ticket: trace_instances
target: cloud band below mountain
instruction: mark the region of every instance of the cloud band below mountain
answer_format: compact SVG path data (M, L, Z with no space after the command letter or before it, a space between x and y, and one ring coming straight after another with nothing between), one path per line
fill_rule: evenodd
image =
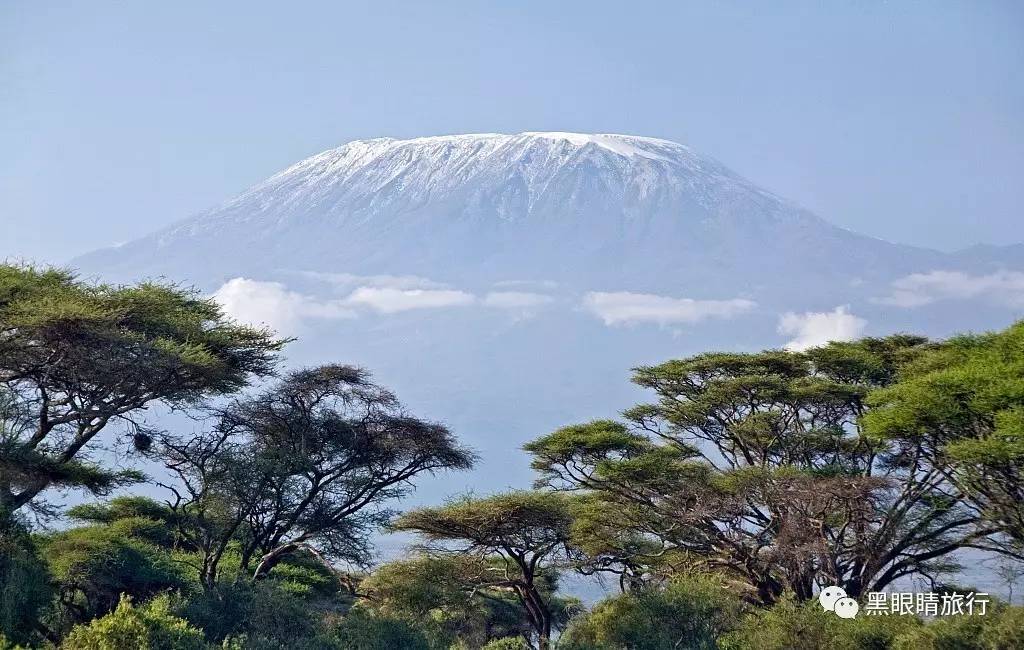
M613 326L649 323L664 325L695 323L710 318L731 318L752 310L757 304L753 301L739 298L726 300L699 300L687 298L676 298L651 294L627 292L589 292L583 296L583 308L602 319L606 325Z
M240 277L229 280L212 295L222 306L227 314L238 321L268 327L284 334L297 334L309 321L351 319L368 312L386 315L415 310L451 308L478 304L486 307L514 312L519 317L532 315L538 309L554 302L554 297L545 294L521 291L492 291L480 298L469 292L445 287L441 284L410 276L358 276L346 274L322 274L314 279L324 280L347 291L345 297L327 298L296 292L279 282L254 280Z
M349 305L365 306L383 314L389 314L418 309L431 309L469 305L476 300L472 294L463 291L444 289L399 289L387 287L359 287L352 292L345 301Z
M980 299L1010 307L1024 306L1024 272L1003 270L983 275L975 275L960 271L935 270L927 273L916 273L897 279L892 283L890 294L876 301L880 303L909 308L922 306L945 300L957 300Z

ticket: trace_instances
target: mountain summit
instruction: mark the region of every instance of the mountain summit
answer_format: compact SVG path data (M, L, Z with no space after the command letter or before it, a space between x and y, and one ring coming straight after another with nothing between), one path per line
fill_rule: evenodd
M162 274L206 285L229 277L281 269L359 273L413 274L465 285L524 279L641 290L681 290L700 296L721 291L789 294L792 278L801 277L800 295L828 290L851 280L885 280L942 263L943 254L889 243L841 229L739 176L718 162L683 145L659 139L627 135L530 132L512 135L492 134L451 135L400 140L388 138L354 141L301 161L217 207L134 242L81 257L74 264L121 280Z

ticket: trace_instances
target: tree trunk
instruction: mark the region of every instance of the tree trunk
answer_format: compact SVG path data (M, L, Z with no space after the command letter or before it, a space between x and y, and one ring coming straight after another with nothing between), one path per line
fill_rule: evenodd
M551 624L552 617L547 605L531 581L524 590L524 604L532 615L532 623L538 635L538 650L550 650Z
M288 543L275 548L263 556L260 560L253 574L253 579L258 580L262 579L281 561L289 554L301 547L302 543Z
M204 565L200 574L200 581L203 586L205 591L209 591L215 588L217 579L217 565L209 557L204 561Z
M551 627L550 616L545 616L542 626L542 630L539 637L539 650L550 650L550 645Z

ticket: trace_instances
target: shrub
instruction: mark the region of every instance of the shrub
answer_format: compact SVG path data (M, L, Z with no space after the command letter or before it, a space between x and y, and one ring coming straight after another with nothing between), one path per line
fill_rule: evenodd
M339 649L352 650L395 650L399 648L403 650L431 650L431 643L420 631L405 621L374 615L360 608L353 608L335 630L332 636Z
M57 533L46 541L45 550L50 569L60 588L62 601L72 607L68 610L76 613L77 622L104 615L117 607L123 593L140 602L168 590L189 588L188 582L180 566L174 562L169 552L131 535L135 531L158 525L150 520L133 518L118 521L116 525L85 526Z
M583 650L628 648L632 650L656 650L677 648L708 649L716 648L716 641L723 633L736 625L741 608L740 601L712 578L699 576L675 579L663 588L649 588L611 598L598 604L590 614L570 624L560 647L572 650Z
M951 617L944 617L899 635L892 645L892 650L1015 650L1024 646L1024 608L998 605L989 610L986 615L970 615Z
M230 637L249 639L249 647L261 639L292 647L298 640L312 638L320 632L318 612L308 601L295 596L290 589L272 579L257 582L245 581L223 584L208 592L200 592L179 600L175 605L175 613L204 630L211 641L220 642Z
M113 612L84 625L75 627L61 645L64 650L200 650L207 647L201 631L189 625L187 621L174 616L170 612L167 597L160 597L143 607L134 607L129 598L123 597Z
M787 597L772 607L759 610L745 617L736 630L723 636L719 646L724 650L817 650L824 647L833 650L886 650L893 647L894 642L905 635L914 633L921 625L920 619L909 616L861 616L852 620L840 618L833 613L823 610L815 600L800 604Z
M983 637L987 648L994 650L1010 650L1018 648L1024 648L1024 607L1009 607L996 611L997 616L991 621L986 621Z

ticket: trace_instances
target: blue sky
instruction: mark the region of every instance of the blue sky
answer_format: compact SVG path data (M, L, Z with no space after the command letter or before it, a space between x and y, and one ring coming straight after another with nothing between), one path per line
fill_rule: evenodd
M950 249L980 242L1020 241L1024 182L1024 4L1017 2L629 2L302 2L48 3L14 0L0 6L0 255L59 262L91 249L134 238L220 201L307 155L355 138L489 131L559 130L633 133L679 140L718 158L747 177L840 225L892 240Z

